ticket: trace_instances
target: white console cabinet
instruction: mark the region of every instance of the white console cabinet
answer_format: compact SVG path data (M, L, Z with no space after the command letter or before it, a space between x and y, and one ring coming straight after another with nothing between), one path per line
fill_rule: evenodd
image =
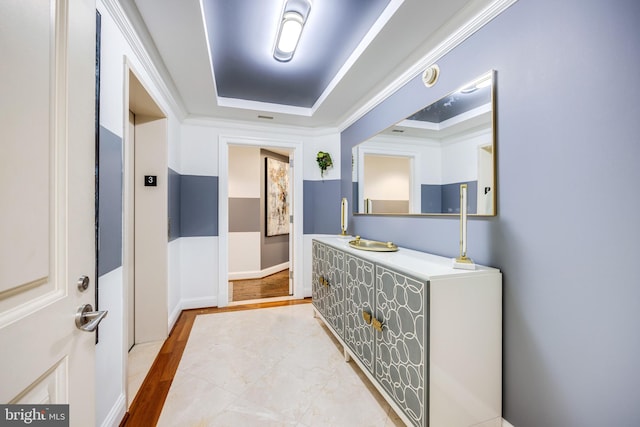
M314 238L312 252L312 285L314 310L344 347L345 355L354 360L407 425L422 427L501 426L502 280L500 270L479 266L474 271L453 269L451 259L402 248L395 252L369 252L351 248L344 237Z

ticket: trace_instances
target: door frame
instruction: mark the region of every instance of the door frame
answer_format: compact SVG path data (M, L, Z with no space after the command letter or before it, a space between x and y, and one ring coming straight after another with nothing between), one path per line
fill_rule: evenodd
M135 114L160 120L164 120L164 143L168 144L167 114L145 84L129 58L125 54L123 72L123 204L123 315L122 330L124 378L125 390L126 394L128 355L129 348L128 343L129 330L128 311L131 303L128 296L128 288L134 283L135 253L134 243L135 239L135 184L134 180L135 160L134 146L130 144L129 125L129 114L130 110ZM164 323L158 328L165 328L166 332L164 338L168 335L168 305L165 297L165 307L158 307L157 317L156 321ZM164 158L164 170L168 174L168 159ZM158 214L168 218L168 205L165 211ZM167 241L167 256L165 260L168 270L168 238ZM168 276L164 295L168 293ZM132 98L131 93L132 88L136 91ZM132 83L131 78L136 79Z
M273 148L282 148L290 150L290 158L293 158L293 168L300 168L303 162L302 140L287 140L283 139L277 140L251 137L219 135L219 167L218 178L219 182L218 221L218 283L217 306L222 307L229 305L228 280L228 262L229 206L228 199L229 195L228 186L228 145L254 146L266 149ZM293 173L293 181L290 186L293 200L292 213L294 219L290 243L296 248L303 248L303 173L298 170ZM303 254L299 253L290 260L290 269L292 271L293 289L292 299L300 299L304 297L303 274Z

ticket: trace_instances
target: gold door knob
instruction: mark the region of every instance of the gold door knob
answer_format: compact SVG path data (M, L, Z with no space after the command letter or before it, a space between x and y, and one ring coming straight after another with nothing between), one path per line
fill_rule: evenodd
M362 314L362 316L364 320L367 324L371 324L372 320L372 316L371 313L367 312L368 311L363 311Z
M379 332L382 332L383 326L382 322L375 318L373 318L372 321L372 325L375 330Z

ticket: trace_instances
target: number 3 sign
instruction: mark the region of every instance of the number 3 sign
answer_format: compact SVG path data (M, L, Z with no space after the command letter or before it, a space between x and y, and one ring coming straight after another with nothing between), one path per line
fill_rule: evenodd
M153 175L145 175L144 180L144 185L147 186L153 186L153 187L157 186L157 176Z

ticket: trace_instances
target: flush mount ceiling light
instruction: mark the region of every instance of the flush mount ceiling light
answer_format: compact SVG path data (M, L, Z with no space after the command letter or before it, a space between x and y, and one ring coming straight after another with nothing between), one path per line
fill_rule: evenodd
M301 34L311 8L311 4L310 0L286 0L279 23L277 36L275 42L273 55L275 59L282 62L286 62L291 60L299 42Z

